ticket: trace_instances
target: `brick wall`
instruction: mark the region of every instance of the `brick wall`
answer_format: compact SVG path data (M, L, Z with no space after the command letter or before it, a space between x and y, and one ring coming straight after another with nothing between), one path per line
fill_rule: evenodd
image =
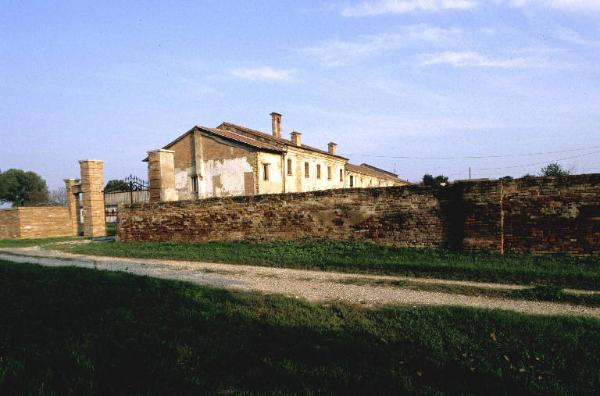
M501 205L502 199L503 183L496 181L484 181L482 182L473 182L461 183L453 187L459 190L457 199L460 199L463 223L463 248L468 251L485 250L502 252L502 230Z
M20 234L19 222L18 209L0 209L0 239L14 239L19 238Z
M439 191L417 186L334 190L292 194L264 195L260 196L130 205L119 209L117 236L122 241L174 241L197 242L250 239L261 240L290 240L303 238L368 241L380 244L407 247L446 247L454 250L545 253L560 252L575 254L600 254L600 174L568 177L563 179L549 178L522 179L510 182L491 181L458 183Z
M306 238L371 241L382 244L401 246L437 247L443 245L445 240L440 201L434 192L428 189L412 186L404 188L388 188L337 190L244 197L220 198L192 201L167 202L133 205L120 208L118 215L118 239L125 241L174 241L197 242L252 239L257 240L290 240Z
M69 210L65 207L21 207L12 209L0 210L0 239L29 238L38 238L68 236L74 236Z
M576 255L589 254L600 254L600 174L568 177L564 179L547 178L522 179L509 184L505 189L503 198L504 226L504 249L508 251L546 253L567 253Z

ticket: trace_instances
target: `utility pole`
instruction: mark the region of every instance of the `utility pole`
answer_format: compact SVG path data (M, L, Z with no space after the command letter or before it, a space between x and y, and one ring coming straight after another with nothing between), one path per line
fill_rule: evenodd
M472 177L471 172L471 168L469 165L469 180L471 180L471 175Z

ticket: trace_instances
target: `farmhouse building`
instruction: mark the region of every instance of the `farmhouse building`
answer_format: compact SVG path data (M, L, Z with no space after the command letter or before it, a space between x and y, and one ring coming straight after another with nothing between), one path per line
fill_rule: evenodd
M180 200L228 196L311 191L355 187L395 186L409 184L393 173L366 164L354 165L348 163L348 159L336 154L336 143L329 143L326 151L308 146L301 142L301 133L296 131L291 132L289 140L282 137L281 122L281 114L272 113L272 133L270 134L230 123L224 122L215 128L196 126L162 148L173 152L174 160L175 188L174 199Z

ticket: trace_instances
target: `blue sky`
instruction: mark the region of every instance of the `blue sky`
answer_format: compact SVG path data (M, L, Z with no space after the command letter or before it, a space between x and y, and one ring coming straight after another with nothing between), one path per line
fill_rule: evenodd
M284 135L295 129L303 133L303 142L322 148L331 140L338 142L338 151L356 163L367 162L392 170L414 182L425 173L445 174L454 179L466 178L471 165L474 178L537 173L543 164L556 159L577 173L600 172L600 0L390 0L321 2L317 1L215 1L93 2L3 1L0 10L0 170L14 167L39 172L53 188L60 186L63 178L78 176L78 159L104 159L106 179L147 174L141 161L147 150L159 148L195 124L214 126L226 120L269 132L271 111L282 112Z

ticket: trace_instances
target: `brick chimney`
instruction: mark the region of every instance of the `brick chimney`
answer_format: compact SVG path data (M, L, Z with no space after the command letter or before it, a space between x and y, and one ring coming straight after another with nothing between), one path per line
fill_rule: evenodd
M336 150L337 144L333 142L329 142L331 143L328 143L328 153L332 155L336 155Z
M293 144L297 146L301 146L301 133L296 131L293 131L291 134L291 140Z
M275 138L281 138L281 114L274 112L270 114L272 118L272 133Z

